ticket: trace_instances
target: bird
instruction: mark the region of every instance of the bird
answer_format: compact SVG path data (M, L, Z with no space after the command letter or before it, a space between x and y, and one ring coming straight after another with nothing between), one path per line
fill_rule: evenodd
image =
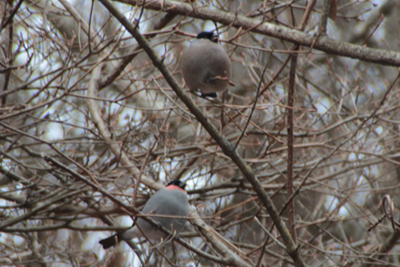
M213 98L217 97L217 92L223 92L228 89L228 85L235 86L235 84L231 81L230 81L232 73L232 66L230 58L222 47L218 42L218 37L212 32L200 32L187 50L183 53L181 64L181 71L185 82L191 91L200 91L202 97L209 97Z
M160 226L155 226L139 217L136 221L136 225L130 228L121 231L107 238L100 240L99 242L105 250L116 245L123 240L127 241L136 238L144 237L148 239L157 240L168 237L159 227L162 226L174 234L179 234L186 224L187 218L178 218L168 217L168 215L172 216L187 217L189 214L189 206L187 193L185 189L186 183L178 179L172 181L164 188L152 195L145 205L141 213L144 215L165 215L162 217L150 217Z

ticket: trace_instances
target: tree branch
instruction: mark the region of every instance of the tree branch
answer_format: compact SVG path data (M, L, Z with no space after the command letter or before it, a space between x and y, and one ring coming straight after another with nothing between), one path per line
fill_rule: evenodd
M219 145L225 154L231 158L242 172L246 179L251 183L259 198L268 211L277 227L283 239L288 251L287 251L295 263L295 266L305 266L302 258L286 226L282 220L274 204L251 169L237 153L234 149L234 146L227 141L219 132L218 130L202 112L185 91L180 86L168 68L164 65L162 60L150 46L144 36L137 31L134 26L130 24L126 17L108 0L99 0L120 22L134 37L150 58L155 66L159 69L168 83L182 101L196 117L197 119ZM219 249L223 254L230 251L225 248L221 247ZM230 254L230 256L237 258L237 255ZM217 241L212 240L212 241L215 246ZM198 225L199 227L203 227L202 225Z
M201 8L180 2L170 1L153 1L146 4L146 8L165 12L172 14L186 16L205 20L209 20L220 23L224 25L230 26L257 33L277 38L286 41L292 42L304 46L311 47L329 54L348 57L368 62L378 63L383 65L400 66L400 53L398 52L369 48L332 39L326 36L322 36L316 37L296 30L266 22L260 24L261 20L248 18L240 15L220 11L215 9ZM129 0L122 0L121 2L135 6L140 5L143 1Z

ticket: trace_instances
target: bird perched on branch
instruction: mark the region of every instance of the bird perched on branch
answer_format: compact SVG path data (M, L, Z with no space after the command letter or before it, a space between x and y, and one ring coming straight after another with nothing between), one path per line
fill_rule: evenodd
M159 217L155 216L151 218L161 226L162 226L174 234L178 234L184 227L187 220L186 218L176 218L179 217L187 217L189 214L189 208L187 192L184 190L186 184L178 179L171 182L164 188L152 195L145 205L142 211L142 215L163 215ZM127 241L136 237L138 238L143 237L154 240L164 238L168 238L166 234L156 226L140 218L137 218L135 226L117 233L98 242L106 249L111 247L123 240Z
M229 57L218 41L218 37L212 32L200 32L189 48L183 54L181 67L184 80L191 91L200 91L202 97L217 97L217 92L223 92L228 89L228 85L235 86L235 84L230 81L232 73L231 61Z

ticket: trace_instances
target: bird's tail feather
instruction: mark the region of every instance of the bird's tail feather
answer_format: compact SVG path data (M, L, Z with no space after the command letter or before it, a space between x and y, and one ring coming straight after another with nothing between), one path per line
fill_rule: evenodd
M103 249L107 249L118 244L121 240L120 236L117 234L115 234L107 238L100 240L99 242L103 247Z

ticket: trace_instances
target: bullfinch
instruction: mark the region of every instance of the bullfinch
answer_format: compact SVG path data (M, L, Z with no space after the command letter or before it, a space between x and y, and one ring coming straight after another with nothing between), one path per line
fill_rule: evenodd
M187 193L184 188L185 188L186 184L178 179L171 182L164 188L158 191L153 195L150 198L145 205L142 211L142 215L163 215L163 217L151 216L152 219L172 233L177 234L183 229L187 220L186 218L178 218L168 217L168 215L174 216L185 217L189 216L189 206ZM103 247L105 249L109 248L117 244L123 240L127 240L127 241L136 237L139 238L143 237L155 240L168 237L167 235L157 227L140 218L136 219L136 225L132 227L117 233L105 239L98 241Z
M181 69L184 80L191 91L200 91L202 97L217 97L217 92L223 92L228 89L228 85L235 86L235 84L230 81L232 72L231 60L225 51L218 42L218 37L212 32L200 32L197 36L188 49L184 53L182 58Z

